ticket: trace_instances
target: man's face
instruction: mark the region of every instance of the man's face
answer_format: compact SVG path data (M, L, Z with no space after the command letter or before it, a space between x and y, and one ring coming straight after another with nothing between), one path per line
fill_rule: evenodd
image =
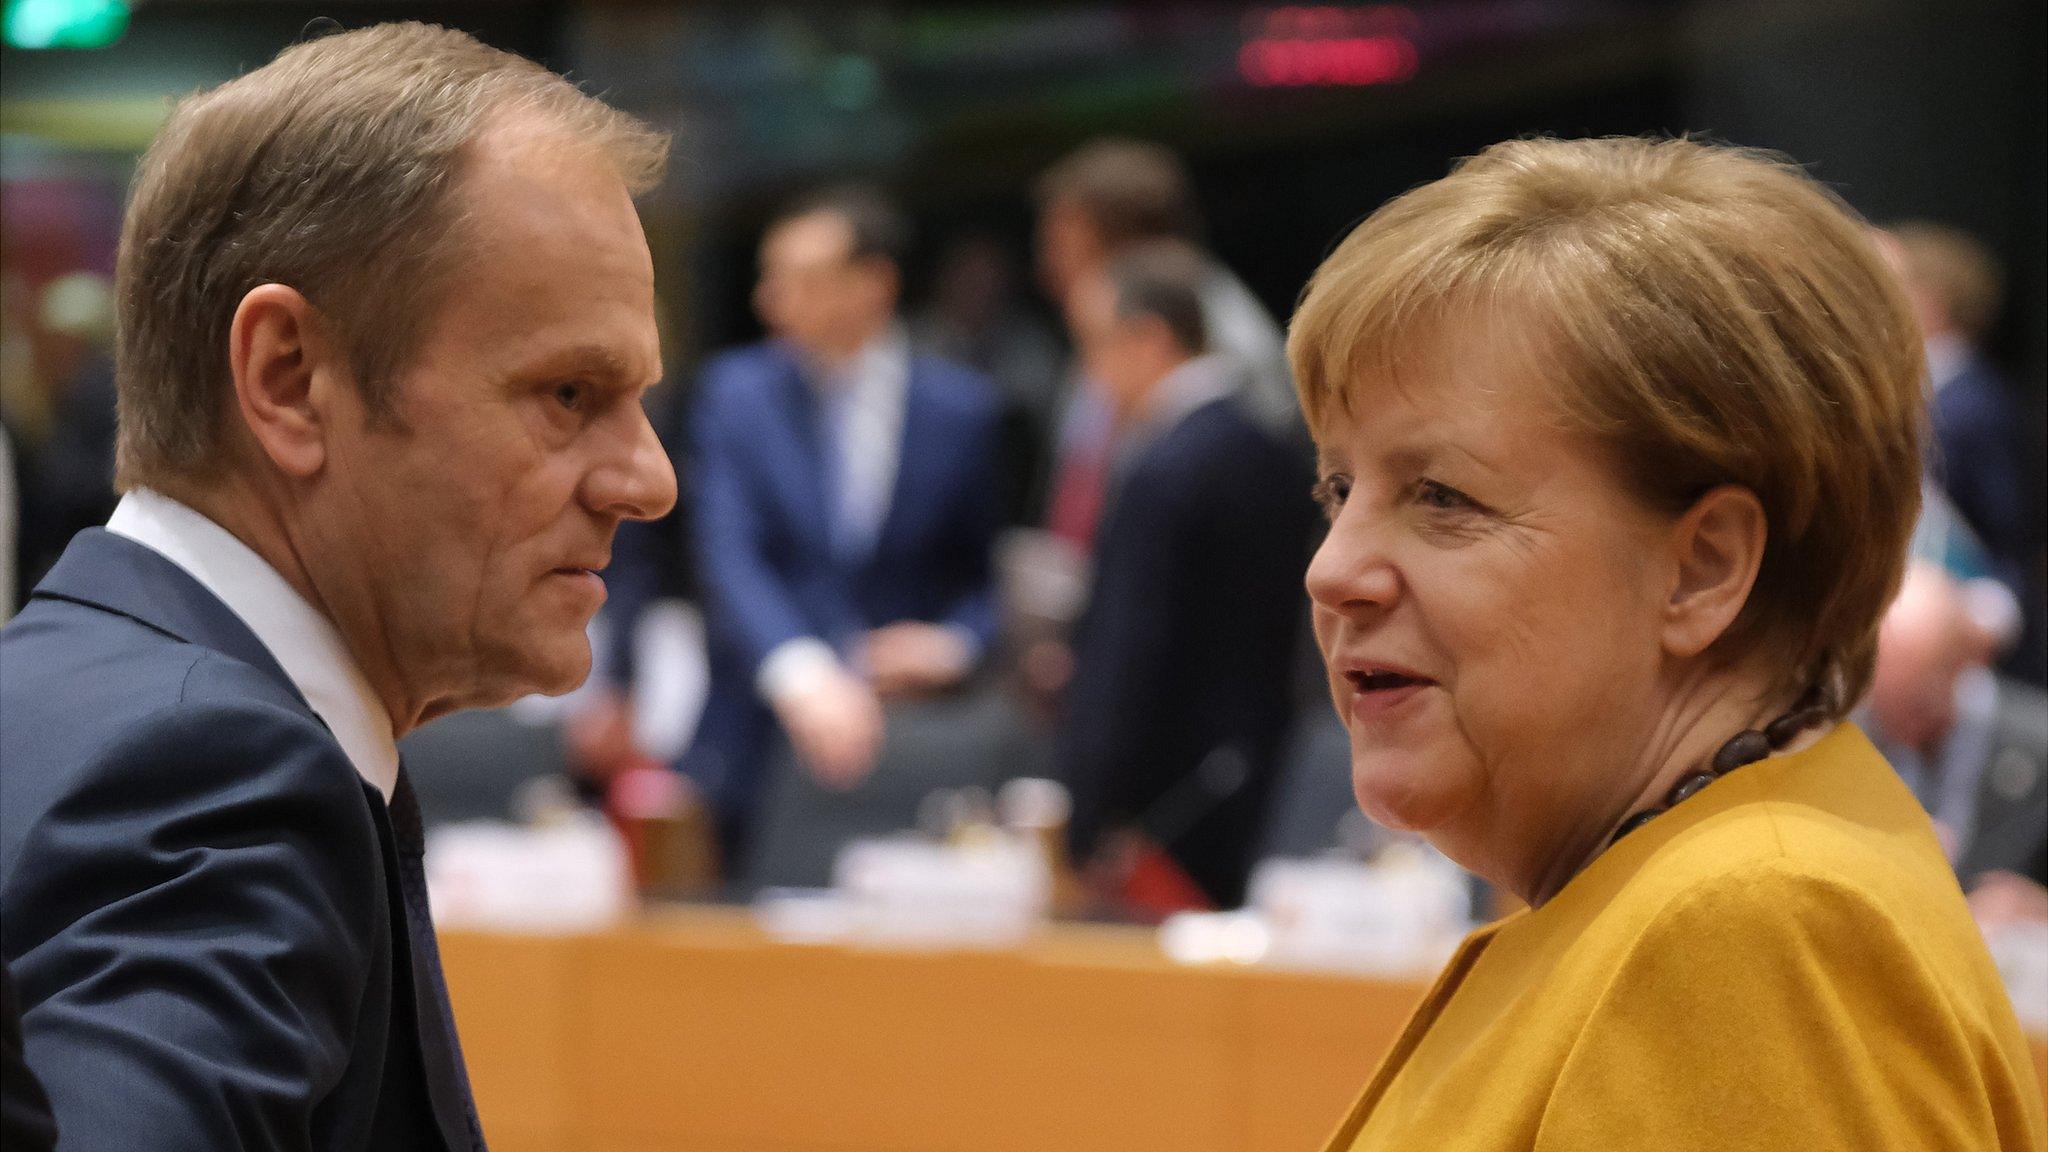
M641 406L643 393L661 375L650 255L628 192L605 164L576 147L500 129L482 139L465 187L468 245L443 306L412 362L396 381L398 422L342 419L330 435L327 467L307 503L305 532L320 555L308 565L323 602L358 636L359 658L383 662L421 715L393 717L402 728L456 708L502 703L530 692L564 693L583 681L592 663L585 629L606 595L597 572L608 565L613 534L621 520L660 517L675 503L675 476Z
M855 351L882 328L894 311L895 275L884 260L853 258L854 235L850 223L836 213L820 211L778 223L762 241L755 307L766 329L815 357L835 361Z
M1880 624L1875 667L1867 701L1878 727L1891 739L1920 751L1930 751L1947 736L1955 721L1955 692L1958 679L1981 656L1981 646L1970 623L1959 586L1947 572L1923 560L1910 563L1898 594Z
M1138 318L1123 318L1117 314L1115 288L1106 276L1090 275L1078 282L1068 296L1066 309L1070 332L1088 379L1098 387L1119 420L1127 418L1143 404L1145 398L1174 365L1174 354L1159 322Z
M1067 198L1055 198L1044 206L1037 226L1035 255L1041 286L1054 301L1066 303L1073 292L1102 270L1109 260L1108 247L1091 214L1077 201Z

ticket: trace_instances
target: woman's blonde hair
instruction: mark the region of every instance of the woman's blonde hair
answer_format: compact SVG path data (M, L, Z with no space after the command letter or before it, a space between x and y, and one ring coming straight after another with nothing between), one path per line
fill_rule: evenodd
M1897 588L1919 503L1925 402L1922 340L1905 298L1854 210L1782 156L1679 138L1506 141L1460 163L1450 175L1387 203L1347 237L1308 283L1290 330L1289 351L1309 426L1322 429L1334 408L1364 420L1353 399L1363 383L1403 372L1403 359L1429 355L1427 334L1461 322L1518 333L1555 389L1565 424L1602 444L1621 478L1644 500L1677 513L1717 484L1743 485L1758 496L1769 522L1766 551L1747 605L1715 649L1731 662L1761 655L1779 669L1772 694L1788 699L1819 687L1837 713L1852 705L1869 685L1878 619Z

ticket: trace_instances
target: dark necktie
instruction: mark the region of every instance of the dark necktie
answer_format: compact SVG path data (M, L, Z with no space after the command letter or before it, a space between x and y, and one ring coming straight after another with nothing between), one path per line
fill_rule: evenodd
M445 1091L458 1094L473 1152L485 1152L486 1147L470 1087L445 982L430 914L423 863L424 841L420 807L407 773L401 764L388 808L397 850L400 886L405 901L416 1004L416 1018L429 1080L438 1106Z

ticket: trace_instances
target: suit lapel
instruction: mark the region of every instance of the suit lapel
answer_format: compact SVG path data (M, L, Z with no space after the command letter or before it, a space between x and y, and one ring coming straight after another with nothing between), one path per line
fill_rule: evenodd
M826 474L826 448L821 439L819 403L793 356L779 356L779 374L772 393L780 410L780 422L789 434L795 451L786 454L793 471L792 482L784 489L793 506L785 510L792 532L802 540L805 550L828 558L831 554L832 518L837 505L833 497L834 486Z
M325 725L263 643L231 609L175 563L145 545L101 528L79 532L31 596L69 601L124 616L175 639L205 647L256 668L287 688L311 717ZM420 1047L436 1123L451 1149L482 1148L459 1049L446 1007L447 999L425 909L416 808L409 843L399 843L386 803L373 785L362 782L366 803L378 828L398 934L395 942L411 972L414 1004L414 1042ZM416 919L409 897L408 875L416 881L420 910ZM427 947L417 945L420 931L427 933Z
M312 713L302 694L262 642L232 610L182 568L152 548L97 527L77 534L31 596L71 601L121 615L174 638L205 647L252 666L282 684Z
M402 763L392 799L386 813L393 852L389 859L394 901L403 921L397 934L404 938L411 982L414 1031L435 1119L449 1150L485 1148L447 991L431 916L423 864L424 838L417 798Z

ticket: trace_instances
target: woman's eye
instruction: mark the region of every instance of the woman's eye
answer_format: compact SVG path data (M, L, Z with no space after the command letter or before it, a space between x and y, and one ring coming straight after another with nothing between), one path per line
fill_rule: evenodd
M1322 509L1326 517L1333 520L1342 508L1350 492L1352 485L1351 478L1341 475L1333 475L1320 480L1312 487L1311 496Z
M1477 503L1456 489L1432 480L1420 480L1416 487L1416 498L1419 503L1434 509L1450 511L1470 511L1478 508Z

